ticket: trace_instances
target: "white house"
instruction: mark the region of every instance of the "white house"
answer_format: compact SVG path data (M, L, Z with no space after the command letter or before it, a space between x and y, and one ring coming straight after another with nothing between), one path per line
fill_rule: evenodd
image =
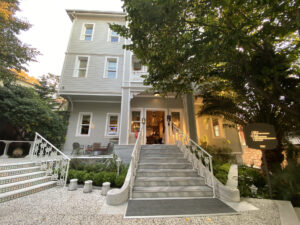
M125 12L111 12L76 10L67 10L68 15L73 23L60 81L59 94L69 100L71 112L64 151L71 151L73 141L85 145L100 141L103 146L110 142L114 142L121 146L135 144L136 134L139 131L143 122L145 131L145 144L172 144L173 140L170 123L173 122L196 141L206 138L210 144L224 145L225 141L237 155L241 154L241 147L238 136L238 132L232 128L223 127L223 118L201 117L195 117L195 109L202 103L196 102L191 94L175 98L175 94L171 94L166 97L162 97L157 93L149 92L149 87L144 86L141 75L147 74L146 66L141 65L133 53L122 48L128 41L121 37L109 28L109 23L113 23L125 25ZM226 141L230 137L230 142Z

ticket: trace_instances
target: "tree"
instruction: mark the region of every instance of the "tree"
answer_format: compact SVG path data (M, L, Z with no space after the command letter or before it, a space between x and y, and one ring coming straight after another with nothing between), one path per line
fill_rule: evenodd
M64 142L67 125L67 116L65 112L60 112L52 110L51 106L47 100L41 98L33 88L29 88L16 85L7 85L0 88L0 121L5 122L14 131L11 137L5 137L5 138L21 140L33 140L36 131L41 134L53 144L60 148ZM4 134L8 134L5 130Z
M124 0L124 7L128 14L126 18L129 26L111 25L111 28L132 41L126 48L133 51L136 56L148 67L149 74L145 80L145 84L151 84L153 88L162 92L173 92L180 93L197 91L203 82L208 78L216 76L231 81L235 88L247 86L252 88L255 93L293 117L300 117L299 60L299 35L300 31L299 20L299 1L294 0L286 1L275 0L267 1L249 0L245 1L237 0L192 0L188 1L182 0L157 1L151 0ZM264 60L269 64L266 68L259 66L256 70L256 66ZM268 59L277 58L276 63ZM273 96L269 91L279 93ZM269 53L277 57L269 57Z
M24 44L18 39L17 35L19 35L21 31L25 31L29 29L30 25L26 22L21 20L14 15L18 11L19 0L1 0L0 3L0 80L7 82L12 81L15 77L15 73L10 69L14 69L18 71L25 70L26 72L25 64L30 61L34 61L35 57L38 53L34 48L30 48L28 45Z

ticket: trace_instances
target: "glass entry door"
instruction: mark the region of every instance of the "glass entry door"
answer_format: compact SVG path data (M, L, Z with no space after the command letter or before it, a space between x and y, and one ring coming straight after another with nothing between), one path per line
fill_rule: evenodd
M163 144L166 142L165 137L165 112L163 111L155 111L147 110L146 113L146 144Z

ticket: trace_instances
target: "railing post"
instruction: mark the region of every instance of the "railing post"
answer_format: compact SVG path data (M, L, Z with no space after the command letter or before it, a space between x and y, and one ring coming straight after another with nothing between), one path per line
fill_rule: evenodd
M211 172L210 170L211 174L211 183L213 191L213 197L215 198L216 197L215 192L215 185L213 172L212 157L211 156L209 157L210 161L210 168Z
M7 152L8 152L9 147L12 142L13 141L4 141L5 145L4 151L2 156L0 157L5 159L8 158Z

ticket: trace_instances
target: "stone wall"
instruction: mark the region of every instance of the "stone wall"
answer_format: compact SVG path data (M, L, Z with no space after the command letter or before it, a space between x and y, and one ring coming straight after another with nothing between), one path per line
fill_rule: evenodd
M243 162L245 165L257 167L261 167L262 161L261 162L262 154L261 150L249 148L248 147L244 147L243 155L242 156Z

